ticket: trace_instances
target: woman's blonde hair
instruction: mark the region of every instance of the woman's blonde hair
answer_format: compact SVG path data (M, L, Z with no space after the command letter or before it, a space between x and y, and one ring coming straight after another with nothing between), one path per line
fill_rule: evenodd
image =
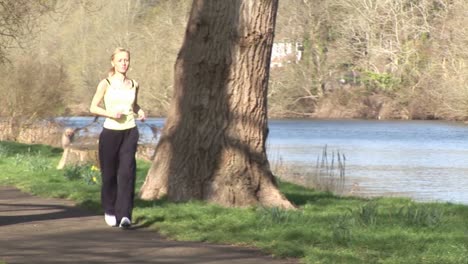
M115 55L121 52L125 52L129 55L128 56L130 60L130 51L127 49L120 47L119 47L115 49L111 56L111 63L114 59ZM108 73L108 77L110 77L114 75L115 73L115 68L113 67L111 67Z

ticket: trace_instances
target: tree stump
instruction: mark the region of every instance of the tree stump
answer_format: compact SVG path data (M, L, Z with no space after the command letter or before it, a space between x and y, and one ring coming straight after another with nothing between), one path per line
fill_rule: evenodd
M155 152L155 145L153 144L139 144L137 148L136 157L136 159L140 159L151 162L154 158Z
M90 145L84 146L70 145L65 148L60 161L56 169L62 169L66 166L73 165L77 165L92 164L99 167L99 161L98 150L97 146L88 146Z

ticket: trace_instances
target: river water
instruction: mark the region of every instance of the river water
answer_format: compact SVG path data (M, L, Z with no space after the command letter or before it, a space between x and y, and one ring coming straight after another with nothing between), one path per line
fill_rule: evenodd
M421 201L438 201L468 204L468 144L468 126L463 123L431 121L391 121L359 120L270 120L267 152L271 163L279 161L287 165L313 170L325 146L329 152L339 152L346 157L345 185L348 190L353 188L353 194L363 196L405 196ZM148 125L164 126L164 118L150 118L144 123L139 122L141 141L145 143L156 142ZM92 117L62 118L67 125L78 127L91 123ZM96 133L100 131L100 124L91 125L88 133Z

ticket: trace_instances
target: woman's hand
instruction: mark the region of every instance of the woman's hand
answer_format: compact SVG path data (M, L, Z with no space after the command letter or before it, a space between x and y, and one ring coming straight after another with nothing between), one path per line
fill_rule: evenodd
M144 121L145 121L146 117L145 113L144 111L140 109L137 114L138 115L137 120Z

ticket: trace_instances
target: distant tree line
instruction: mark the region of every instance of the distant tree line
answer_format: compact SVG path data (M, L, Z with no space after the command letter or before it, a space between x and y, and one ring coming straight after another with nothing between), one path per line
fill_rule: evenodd
M279 7L275 40L301 43L304 49L301 61L271 70L268 100L270 117L304 117L428 119L468 120L468 50L465 45L468 41L468 1L459 0L282 0ZM1 117L28 118L85 114L93 93L100 79L106 77L110 64L110 53L117 46L127 47L133 52L130 76L138 80L142 88L141 102L153 116L165 116L172 96L174 64L183 38L191 0L40 0L36 1L18 0L0 0L0 67Z
M272 73L270 92L270 111L276 114L293 114L318 117L381 118L414 119L440 119L465 120L468 115L467 61L468 51L465 46L468 40L468 31L466 25L468 21L468 2L461 0L304 0L300 1L280 1L276 38L303 42L304 48L303 61L299 64Z

